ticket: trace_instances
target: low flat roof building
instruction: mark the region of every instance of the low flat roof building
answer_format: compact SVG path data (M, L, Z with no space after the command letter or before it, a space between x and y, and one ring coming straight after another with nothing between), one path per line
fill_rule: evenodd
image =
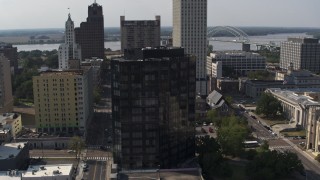
M60 180L70 180L72 179L73 165L71 164L59 164L57 165L47 165L33 166L29 166L28 170L24 173L22 175L22 180L53 180L51 179Z
M23 142L19 143L8 143L0 146L0 171L6 171L10 169L21 169L27 162L29 158L29 152L28 143L26 142Z
M283 108L283 112L285 112L287 117L290 121L290 122L295 123L295 125L301 126L305 128L307 125L308 116L310 107L320 107L320 103L318 98L320 94L320 89L318 88L314 88L292 89L289 90L285 89L275 88L271 88L266 90L267 93L270 93L276 98L280 101Z
M6 130L10 131L11 137L15 138L16 137L18 136L22 129L22 124L21 115L16 113L5 113L1 115L0 116L0 130Z

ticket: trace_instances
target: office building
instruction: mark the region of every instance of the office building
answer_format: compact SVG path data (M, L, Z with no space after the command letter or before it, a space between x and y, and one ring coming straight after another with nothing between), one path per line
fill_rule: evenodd
M280 59L280 68L285 69L286 69L292 64L294 70L308 70L314 73L319 73L320 71L320 48L319 39L311 38L287 38L289 39L285 42L281 42Z
M160 16L156 16L156 20L125 20L125 16L121 16L120 18L121 36L121 50L123 53L125 49L141 48L148 47L156 47L160 46L160 41L161 25Z
M0 42L0 54L3 53L6 58L10 61L10 65L11 73L13 74L18 72L18 58L17 47L13 47L11 44L3 43Z
M173 47L181 47L185 48L186 53L194 55L197 57L196 66L196 91L202 95L208 95L207 80L207 71L206 66L207 58L207 0L173 0Z
M210 57L212 60L212 64L221 63L222 63L222 68L223 70L228 69L232 69L236 74L241 76L244 75L252 71L262 71L266 69L266 58L257 53L248 52L240 51L222 51L220 52L212 53L211 52ZM219 66L217 65L212 65L212 67Z
M5 54L0 53L0 113L5 113L14 111L13 110L13 104L12 87L11 78L10 65L10 61L3 55Z
M36 128L37 128L38 132L83 132L86 128L87 123L91 120L92 112L92 74L91 69L87 71L81 70L51 71L43 72L38 76L33 76L33 85Z
M83 60L89 58L95 57L99 58L104 59L104 22L103 11L102 6L94 2L92 5L88 6L88 14L87 21L80 24L80 27L75 28L75 39L76 43L80 45L81 49L81 59Z
M176 167L178 163L194 156L195 151L194 128L192 124L195 118L195 100L196 96L195 77L195 56L185 55L183 48L163 48L155 49L150 48L129 50L125 52L125 56L121 58L116 58L111 60L112 80L112 116L115 128L114 131L115 137L114 142L115 160L120 163L121 167L125 169L158 168L167 168Z
M69 13L68 18L65 24L65 43L60 45L58 50L59 68L60 69L69 69L69 60L80 60L81 58L81 49L79 45L75 43L74 24L74 23L71 18L71 16Z
M320 152L320 120L319 122L320 114L320 107L318 106L311 106L309 109L309 115L307 120L306 135L306 149L311 150L314 152L319 154Z

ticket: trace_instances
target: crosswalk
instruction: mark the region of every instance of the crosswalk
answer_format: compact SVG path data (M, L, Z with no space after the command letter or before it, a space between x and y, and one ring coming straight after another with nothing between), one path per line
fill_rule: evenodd
M270 146L269 149L274 150L284 150L293 149L293 147L289 145L284 145L280 146Z
M91 149L100 149L100 145L90 145L86 148Z
M112 160L112 158L110 157L84 157L85 160L89 160L102 161Z
M258 137L258 139L262 140L265 141L263 140L268 140L279 139L279 137Z

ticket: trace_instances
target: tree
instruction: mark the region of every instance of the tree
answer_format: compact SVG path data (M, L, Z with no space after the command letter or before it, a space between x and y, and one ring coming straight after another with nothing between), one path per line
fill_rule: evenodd
M219 127L221 126L222 118L219 114L220 113L216 110L214 109L212 109L208 111L207 114L207 119L211 124L212 122L215 127Z
M75 151L75 155L76 159L79 158L80 158L81 153L85 146L85 142L82 138L78 136L74 136L74 138L73 136L70 142L70 146L69 144L71 150Z
M276 117L278 113L279 114L282 114L283 110L283 109L279 100L278 100L269 93L263 93L260 98L257 104L256 111L257 114L263 114L268 117Z
M275 178L275 177L280 178L285 178L293 172L297 171L298 172L303 172L304 168L301 162L301 161L295 153L289 152L284 152L284 153L276 151L265 151L267 152L262 152L255 157L254 160L247 164L246 171L250 178L251 179L271 180Z
M248 129L246 123L242 119L235 116L229 116L231 117L227 117L223 118L221 126L218 130L217 132L218 134L217 139L222 148L222 152L227 155L237 156L241 155L244 149L244 145L243 143L245 139L248 135Z
M315 157L315 161L316 159L319 163L320 161L320 154L319 154Z

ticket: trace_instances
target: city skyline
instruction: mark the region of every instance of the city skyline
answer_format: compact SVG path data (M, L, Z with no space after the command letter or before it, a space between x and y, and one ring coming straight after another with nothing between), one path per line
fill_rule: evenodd
M318 21L319 13L317 9L320 5L320 1L316 0L309 0L308 2L297 0L285 0L279 1L275 0L271 0L264 2L253 0L208 0L208 26L230 25L231 26L257 26L280 27L320 27L320 21ZM0 19L1 29L22 29L45 28L63 28L66 17L70 10L72 19L75 21L75 27L79 27L80 23L86 19L87 15L87 7L95 1L93 0L66 0L61 3L53 1L34 0L30 1L16 0L0 0L0 16L5 18ZM160 15L162 20L162 26L172 26L172 0L163 0L159 1L153 0L119 0L115 1L107 0L97 0L97 3L103 6L105 27L120 27L119 18L123 14L130 20L142 19L145 20L152 20L155 15ZM43 8L36 8L36 10L32 10L33 7L45 7Z

